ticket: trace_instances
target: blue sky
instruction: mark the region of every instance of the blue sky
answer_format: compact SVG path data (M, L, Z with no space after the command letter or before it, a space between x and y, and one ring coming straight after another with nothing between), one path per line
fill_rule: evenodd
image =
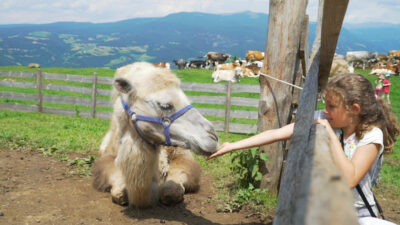
M93 22L97 23L118 21L126 19L142 17L161 17L172 13L181 12L201 12L222 14L246 11L268 13L269 0L165 0L0 0L0 24L36 23L49 23L62 21ZM380 22L400 24L400 0L350 0L347 12L345 18L345 23L363 23ZM309 0L308 11L311 20L315 21L319 0Z

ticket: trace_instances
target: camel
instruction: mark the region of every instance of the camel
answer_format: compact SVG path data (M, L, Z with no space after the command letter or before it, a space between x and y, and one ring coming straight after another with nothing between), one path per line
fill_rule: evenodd
M191 154L190 150L197 154L208 155L216 151L218 144L218 137L210 121L204 118L190 103L187 97L180 88L180 81L175 74L168 69L156 67L149 63L143 62L137 62L117 69L113 84L113 111L110 128L102 141L99 152L100 156L93 166L93 184L96 189L103 191L110 191L114 203L140 208L149 207L159 202L167 205L177 203L183 200L183 193L195 191L199 188L200 167Z

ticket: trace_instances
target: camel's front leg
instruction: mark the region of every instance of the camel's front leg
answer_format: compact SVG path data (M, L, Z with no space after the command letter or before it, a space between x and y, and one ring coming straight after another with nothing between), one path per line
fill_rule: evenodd
M125 187L125 183L124 178L122 172L115 164L114 160L116 156L107 155L99 158L93 166L92 172L93 176L93 186L97 189L103 191L110 191L111 193L113 202L121 205L125 205L128 203L127 198Z
M117 170L110 178L112 185L111 191L110 192L112 197L112 201L117 204L122 205L128 205L128 201L126 189L125 180L121 170L117 168Z
M165 183L161 185L160 190L160 202L167 205L179 203L183 200L184 193L193 192L197 191L199 187L200 175L200 167L196 160L192 157L190 150L188 150L177 148L173 153L174 155L170 158L168 174L165 180Z

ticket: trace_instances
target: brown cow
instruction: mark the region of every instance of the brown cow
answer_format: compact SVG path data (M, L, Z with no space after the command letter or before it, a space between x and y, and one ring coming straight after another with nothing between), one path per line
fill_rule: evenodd
M258 51L248 50L246 54L246 60L247 62L258 61L262 61L264 59L265 55L265 53L260 51Z
M389 58L400 58L400 50L390 50L388 54Z
M154 66L164 68L170 69L170 63L166 62L162 61L164 62L154 63L153 64Z
M233 70L237 67L240 67L240 63L236 62L230 62L232 63L228 63L220 64L215 66L214 71L219 70Z

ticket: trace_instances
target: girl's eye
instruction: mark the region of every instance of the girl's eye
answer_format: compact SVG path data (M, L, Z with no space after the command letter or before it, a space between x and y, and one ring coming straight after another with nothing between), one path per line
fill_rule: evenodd
M158 106L163 110L171 110L173 107L171 104L165 103L158 103Z

